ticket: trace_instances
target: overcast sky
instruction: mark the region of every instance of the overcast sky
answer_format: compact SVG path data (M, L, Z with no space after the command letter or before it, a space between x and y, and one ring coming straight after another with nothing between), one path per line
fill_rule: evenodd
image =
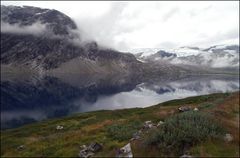
M87 39L93 39L106 46L114 48L121 51L126 51L135 48L176 48L182 46L193 46L206 47L217 44L239 44L239 2L235 1L218 1L200 1L196 2L192 1L174 2L173 1L167 2L145 1L108 2L100 1L96 2L92 1L65 1L36 1L1 1L1 4L6 5L26 5L59 10L74 19L82 33L83 37Z

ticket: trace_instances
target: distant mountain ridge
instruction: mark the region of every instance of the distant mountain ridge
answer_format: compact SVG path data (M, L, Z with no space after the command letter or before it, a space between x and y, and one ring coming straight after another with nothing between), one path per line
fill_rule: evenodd
M181 47L177 49L169 49L169 50L157 48L149 49L143 48L145 49L138 49L139 53L135 54L136 58L142 61L152 61L157 62L164 61L168 61L169 63L176 64L192 65L205 66L216 68L229 67L239 67L239 46L237 45L215 45L204 49L196 47ZM136 53L136 50L132 51ZM147 51L145 53L145 50L149 50Z

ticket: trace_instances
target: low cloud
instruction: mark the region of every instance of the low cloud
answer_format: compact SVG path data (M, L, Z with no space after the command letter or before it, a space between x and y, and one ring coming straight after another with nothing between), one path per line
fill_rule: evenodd
M17 23L15 24L11 24L4 22L1 21L1 33L6 33L23 34L28 34L37 35L42 34L47 31L46 27L47 26L39 22L37 22L31 25L27 26L21 26L21 25Z
M119 22L122 18L122 13L127 5L127 3L120 2L112 4L106 12L100 16L96 17L88 18L80 18L76 17L72 19L77 23L79 30L78 34L80 34L82 43L83 42L88 41L95 41L101 45L107 47L118 49L119 45L124 46L123 42L116 42L114 38L121 34L125 32L130 31L133 29L129 30L126 27L125 31L120 25Z
M75 45L77 46L81 45L85 42L87 42L91 41L90 37L88 40L84 38L83 38L82 33L80 30L74 29L76 30L70 29L68 29L69 34L67 39L66 36L62 35L58 35L53 33L51 29L49 28L48 24L44 24L40 22L36 22L31 25L25 26L27 25L22 26L22 25L18 23L14 24L10 24L5 22L1 22L1 33L8 33L25 35L28 34L28 35L41 36L53 39L59 39L64 38L71 42Z
M239 29L239 2L166 2L141 1L135 2L94 2L76 1L64 2L52 2L46 3L41 1L37 2L26 1L12 2L3 1L3 4L39 6L37 7L50 8L58 10L64 13L73 19L77 24L79 29L79 33L81 37L81 41L89 41L94 40L100 44L109 47L122 51L127 51L136 48L177 47L182 46L191 46L208 47L212 45L221 44L234 43L239 41L239 32L235 31ZM80 41L75 40L76 43Z
M158 48L164 48L169 49L178 47L178 45L176 45L176 43L168 41L164 42L163 42L157 45Z

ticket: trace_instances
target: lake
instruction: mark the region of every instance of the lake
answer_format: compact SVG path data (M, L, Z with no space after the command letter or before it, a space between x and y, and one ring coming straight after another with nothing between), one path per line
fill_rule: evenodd
M15 128L23 125L51 118L56 118L70 115L76 113L106 109L110 110L115 109L120 109L138 107L145 107L149 106L170 100L183 98L187 97L213 93L239 91L239 76L221 75L186 76L173 79L169 78L148 79L142 80L132 77L114 77L104 78L70 75L63 75L51 77L49 76L29 76L8 74L1 77L1 129Z

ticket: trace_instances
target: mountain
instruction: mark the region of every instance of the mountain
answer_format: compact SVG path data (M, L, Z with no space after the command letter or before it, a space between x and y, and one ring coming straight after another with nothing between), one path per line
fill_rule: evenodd
M76 24L71 20L71 18L60 12L56 10L52 9L44 9L35 7L25 6L22 7L18 6L5 6L1 5L1 24L17 25L21 27L25 27L35 25L33 24L39 23L46 26L46 27L49 32L47 33L52 33L56 35L69 35L70 37L70 29L76 30L77 28Z
M50 9L45 9L27 6L20 7L16 6L1 6L1 67L5 68L4 72L13 69L18 69L40 73L62 73L66 72L71 73L106 73L104 74L113 73L124 73L128 74L136 71L139 67L140 62L130 53L123 53L107 48L102 47L93 41L86 42L81 40L81 36L75 23L71 18L56 10Z
M212 66L221 62L214 63L216 56L221 60L225 61L226 53L231 54L226 56L230 58L232 63L225 64L238 65L238 61L239 53L228 52L237 49L234 45L223 52L219 47L213 47L208 50L204 50L196 47L183 47L179 49L170 51L157 48L136 50L136 52L140 52L134 56L132 53L120 52L100 45L94 41L83 41L81 37L81 31L70 17L54 9L44 9L35 7L25 6L21 7L17 6L1 6L1 73L31 73L43 75L50 75L58 78L62 74L83 74L94 75L96 74L105 76L120 75L126 76L133 75L143 78L145 77L152 78L167 75L174 77L191 73L208 73L205 69L197 66L198 64L203 65L206 63ZM214 60L209 61L207 53L211 53ZM183 65L192 65L190 67ZM149 61L157 61L155 62L147 62Z
M144 61L153 62L159 62L166 61L173 64L192 65L199 66L199 65L208 67L213 68L238 68L239 66L239 46L237 45L215 45L217 46L212 46L208 48L204 49L196 47L181 47L177 49L163 50L165 49L153 49L152 53L148 48L148 50L145 54L144 49L140 50L135 56L140 60Z

